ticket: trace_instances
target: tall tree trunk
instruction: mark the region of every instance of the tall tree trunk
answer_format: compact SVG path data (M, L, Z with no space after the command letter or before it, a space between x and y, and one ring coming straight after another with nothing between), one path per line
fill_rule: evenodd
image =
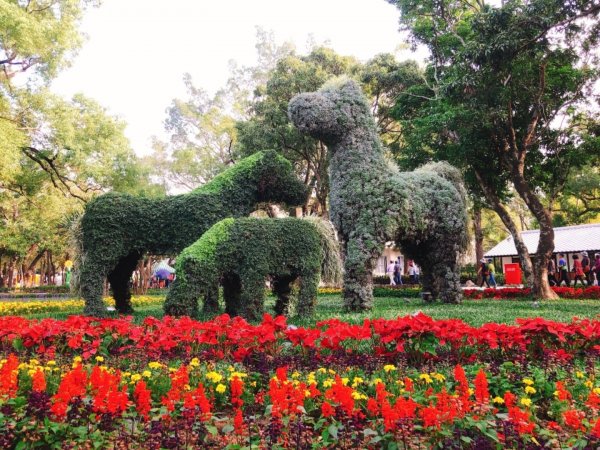
M8 266L8 283L7 281L8 288L13 288L15 282L14 271L15 267L16 257L15 258L14 256L10 258Z
M554 251L554 234L551 208L545 208L524 178L522 170L514 169L512 180L518 193L539 223L540 231L538 245L533 265L534 273L534 281L532 289L534 297L542 299L548 299L559 298L555 291L551 289L548 279L547 273L548 263Z
M476 263L476 268L483 257L484 253L483 248L483 234L482 225L481 206L477 204L474 204L473 209L473 215L472 215L474 235L475 239L475 249ZM477 280L477 284L481 284L481 275L478 275Z
M511 216L505 208L493 189L488 186L478 171L475 171L476 178L487 200L490 204L512 236L520 259L527 285L533 289L534 283L534 277L532 261L528 250L522 238L521 234Z

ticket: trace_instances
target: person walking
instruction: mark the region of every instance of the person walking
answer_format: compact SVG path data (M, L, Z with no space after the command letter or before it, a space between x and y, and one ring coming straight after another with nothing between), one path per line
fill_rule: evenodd
M481 282L479 286L483 287L484 282L486 284L489 289L490 287L488 280L489 270L485 260L483 257L480 261L480 265L477 274L482 277L481 278Z
M596 253L594 256L595 258L594 267L590 270L594 273L593 274L594 279L592 284L594 285L598 285L598 282L600 278L600 253Z
M396 285L403 285L402 279L402 275L401 264L400 258L399 257L395 263L394 270L394 274Z
M591 270L591 265L589 257L587 251L583 251L582 254L582 259L581 261L582 267L584 274L586 280L587 286L591 286L593 281L593 274Z
M583 270L582 263L579 259L579 255L573 255L573 270L575 274L573 287L575 287L576 286L578 281L581 282L581 286L585 286L584 279L585 275Z
M493 285L494 290L495 289L497 288L497 284L495 280L494 273L495 275L495 267L491 258L490 257L487 261L488 263L487 268L488 266L488 280L490 285Z
M414 261L410 260L408 264L408 274L410 278L411 284L416 284L415 271Z
M570 280L568 274L567 263L564 254L560 253L559 256L558 266L559 276L558 286L562 286L562 283L565 282L566 286L569 287L570 285Z
M553 257L549 259L547 272L548 274L548 281L551 287L557 285L555 274L556 274L556 266L555 261Z
M390 282L390 286L394 286L396 285L395 278L395 266L394 262L390 260L389 264L387 266L386 270L386 274L388 275Z

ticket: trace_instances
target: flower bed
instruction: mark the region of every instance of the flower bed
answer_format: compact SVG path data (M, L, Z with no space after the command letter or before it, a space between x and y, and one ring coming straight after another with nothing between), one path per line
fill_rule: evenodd
M139 326L128 319L94 319L74 316L65 321L0 318L0 415L0 447L11 447L20 442L73 447L216 448L253 446L259 448L415 448L525 448L600 445L600 384L595 364L600 352L600 320L586 320L565 324L539 319L520 320L518 325L487 324L476 329L458 320L434 320L422 314L390 320L377 319L354 325L331 319L311 328L288 327L285 319L266 316L260 325L251 325L240 319L221 316L205 324L185 318L146 319Z
M490 298L497 299L510 299L531 297L531 288L510 288L494 289L488 288L483 290L477 289L464 289L463 294L465 298L474 299ZM562 298L571 299L600 299L600 286L591 286L586 288L556 287L551 288Z
M78 309L83 309L84 305L84 301L79 299L74 298L61 300L34 300L4 301L0 302L0 316L17 315L26 315L38 313L43 313L72 311ZM164 297L148 296L132 296L132 303L134 307L138 307L162 304L164 301ZM114 306L114 299L108 297L104 299L106 306Z

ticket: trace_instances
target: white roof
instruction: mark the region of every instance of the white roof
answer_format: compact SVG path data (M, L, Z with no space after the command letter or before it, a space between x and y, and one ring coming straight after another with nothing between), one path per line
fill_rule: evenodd
M593 251L600 250L600 223L589 224L554 228L555 238L555 247L554 252L566 253L586 251ZM484 255L485 257L506 256L518 255L513 239L510 234L506 239L502 241ZM539 230L529 230L521 233L523 239L530 253L530 254L536 254L539 238Z

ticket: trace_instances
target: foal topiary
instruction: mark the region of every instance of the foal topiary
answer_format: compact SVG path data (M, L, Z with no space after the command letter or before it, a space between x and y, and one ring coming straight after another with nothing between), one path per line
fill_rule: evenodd
M332 227L317 218L299 219L295 218L273 219L243 218L236 219L230 218L217 223L177 257L176 268L177 277L168 293L164 307L166 314L196 316L198 312L198 298L215 284L221 281L227 314L240 315L250 320L262 319L266 277L271 276L273 283L273 290L277 297L275 308L276 314L286 314L290 305L290 284L299 277L300 285L298 296L297 315L304 317L313 315L321 272L327 282L338 283L341 270L338 246Z
M459 171L445 163L429 164L413 172L400 172L386 160L369 104L356 83L344 78L327 84L316 93L304 93L293 98L289 105L289 116L299 130L323 141L330 152L330 213L345 249L344 299L346 308L352 310L370 309L373 303L372 286L373 266L386 241L395 241L407 256L414 259L422 268L423 289L431 292L434 299L439 295L446 302L457 303L461 298L459 271L459 257L467 244L467 223L465 194Z
M103 315L107 311L102 301L103 281L106 276L112 288L117 310L121 313L132 313L130 300L129 281L140 257L146 252L157 255L169 255L176 254L195 241L216 222L224 218L248 216L262 202L282 203L297 205L304 203L307 193L305 186L295 176L291 163L273 151L257 153L243 160L216 177L212 181L188 194L151 199L111 193L98 197L89 203L81 220L80 246L82 250L79 272L79 288L86 303L84 313L91 315ZM208 300L205 306L215 306L216 296Z

